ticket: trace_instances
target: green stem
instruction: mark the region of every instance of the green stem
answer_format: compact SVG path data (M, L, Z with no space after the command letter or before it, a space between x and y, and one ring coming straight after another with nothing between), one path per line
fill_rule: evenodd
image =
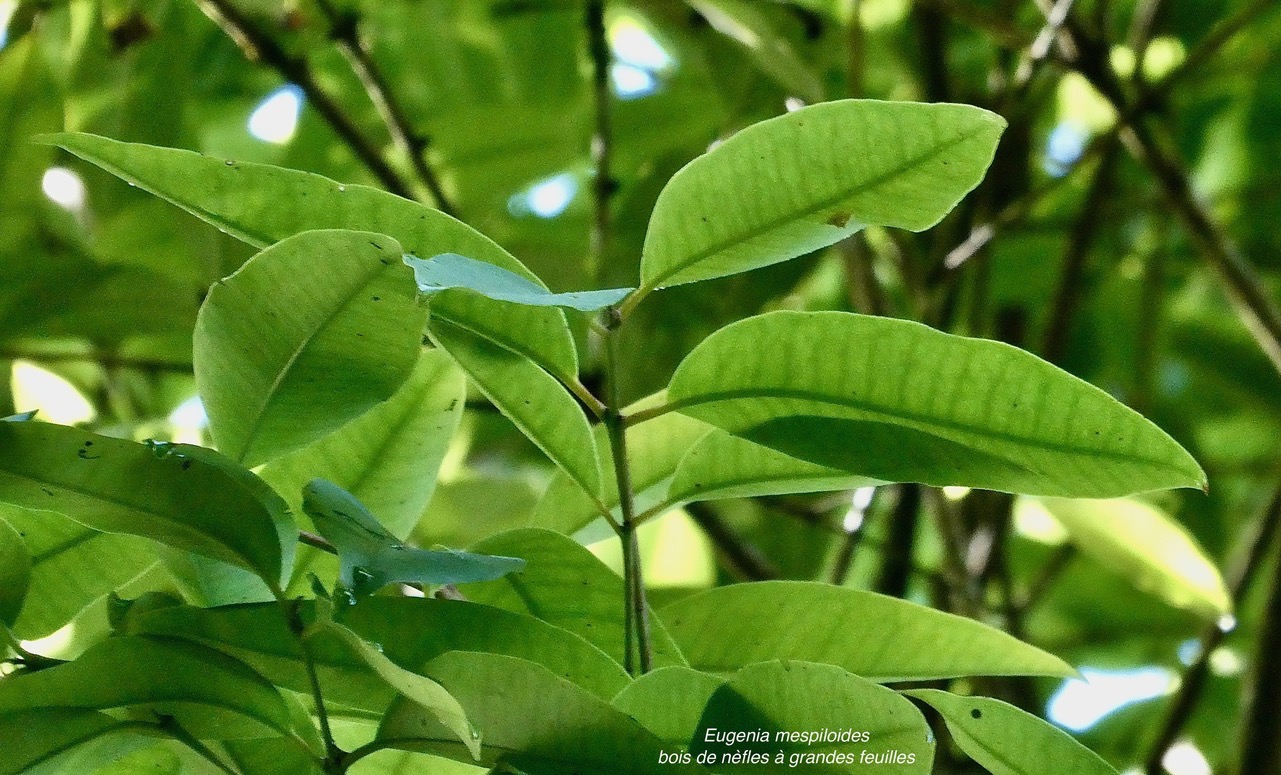
M631 673L638 662L640 674L648 673L652 667L652 654L647 603L636 531L638 524L636 517L630 469L626 443L626 425L618 409L621 403L618 383L617 324L622 321L615 313L610 318L616 323L605 340L608 408L604 420L608 432L621 510L620 539L622 543L625 599L625 666ZM635 644L636 662L633 661L633 643Z
M301 600L288 600L277 584L271 584L271 590L280 606L288 627L298 641L302 662L307 673L312 696L326 753L324 768L326 772L342 773L346 770L343 762L345 754L335 743L311 647L304 634L306 629L300 616L299 607Z

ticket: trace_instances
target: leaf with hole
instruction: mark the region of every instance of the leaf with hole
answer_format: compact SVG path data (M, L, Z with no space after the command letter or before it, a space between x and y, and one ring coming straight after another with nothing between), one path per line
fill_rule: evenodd
M1048 762L1052 762L1056 775L1116 775L1117 771L1098 756L1065 732L1046 721L999 700L980 697L966 697L928 688L902 692L931 706L943 717L949 731L961 750L994 775L1042 775Z
M289 573L284 556L291 556L297 533L286 514L270 511L260 499L261 492L247 486L244 479L227 472L228 462L215 463L172 446L142 444L94 434L79 429L36 422L0 423L0 500L26 509L57 512L95 530L141 536L250 570L272 585Z
M1207 479L1194 459L1165 432L1101 390L1024 351L1002 343L946 334L913 322L838 312L773 312L740 321L709 336L684 359L671 380L668 395L671 407L749 440L809 462L884 481L919 482L936 486L959 485L1011 492L1079 497L1106 497L1174 487L1204 487Z
M208 414L212 437L224 454L247 465L256 465L316 441L393 395L416 365L428 314L415 293L410 271L402 264L400 244L387 237L366 232L316 231L293 236L259 253L234 274L214 285L202 306L194 335L194 365L198 390Z
M305 487L303 506L321 534L337 548L340 561L339 584L356 595L369 595L391 583L452 584L488 581L521 569L526 564L520 559L451 551L424 550L408 546L387 531L365 507L348 492L323 479L315 479Z
M980 622L879 594L813 582L769 581L720 587L684 598L662 608L659 615L693 669L726 675L753 663L775 660L797 660L834 665L879 683L973 676L1030 675L1072 677L1077 673L1061 659Z
M684 167L666 184L655 205L644 243L641 271L642 292L733 274L787 260L833 244L872 224L921 231L934 225L980 181L992 159L1005 122L997 115L966 105L844 100L818 104L749 126Z

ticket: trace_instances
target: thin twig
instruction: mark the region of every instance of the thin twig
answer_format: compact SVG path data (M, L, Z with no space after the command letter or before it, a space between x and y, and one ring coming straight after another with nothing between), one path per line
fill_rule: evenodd
M425 160L429 144L424 136L413 129L411 121L399 101L395 99L389 84L368 50L361 42L355 13L341 13L327 0L319 0L318 4L330 24L332 37L349 63L386 126L393 142L401 153L408 158L416 175L430 193L438 209L451 216L458 217L457 209L448 197L436 173Z
M1144 770L1145 775L1161 775L1164 771L1162 762L1166 753L1173 744L1190 718L1204 690L1211 656L1229 632L1216 621L1207 627L1201 637L1197 658L1184 673L1162 723L1145 759ZM1256 520L1253 534L1247 543L1245 553L1230 575L1230 592L1235 608L1243 605L1256 578L1264 564L1281 526L1281 486L1278 486L1267 506ZM1268 730L1251 726L1247 736L1246 752L1249 759L1253 732L1258 731L1271 735L1263 747L1275 749L1275 728ZM1266 630L1277 626L1279 609L1275 606L1276 592L1274 587L1273 602L1263 609L1267 618ZM1264 705L1275 706L1275 690L1280 687L1275 685L1265 694L1254 699ZM1264 666L1275 661L1271 657L1276 650L1261 650L1255 653L1265 656L1258 661ZM1241 772L1251 773L1276 772L1275 768L1262 770L1247 765ZM1265 708L1261 716L1273 715L1274 711Z
M610 80L611 54L605 23L605 0L588 0L585 19L591 61L595 127L591 143L591 157L594 169L593 190L593 220L590 238L588 275L600 282L605 265L605 255L611 223L610 202L617 186L612 176L612 119L610 105Z
M353 121L330 95L322 89L306 60L289 54L271 37L255 27L229 0L195 0L200 9L212 20L238 45L249 60L261 62L275 70L284 78L298 86L315 109L387 190L405 198L413 198L411 189L396 171L383 159L379 150L362 134Z
M782 578L781 570L756 545L736 533L711 506L705 503L690 503L684 509L711 541L724 565L732 574L745 581L758 581Z

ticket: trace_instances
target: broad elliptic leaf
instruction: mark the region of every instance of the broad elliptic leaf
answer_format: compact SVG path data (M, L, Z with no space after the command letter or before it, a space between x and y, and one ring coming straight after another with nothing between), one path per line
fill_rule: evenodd
M773 765L768 772L863 773L880 769L892 773L928 775L932 768L934 747L930 729L920 711L898 693L834 666L795 661L772 661L745 667L711 696L691 742L690 751L708 751L717 756L716 772L762 772L766 763ZM750 737L738 742L726 739L725 735L765 732L766 742ZM742 755L750 752L765 758L728 760L726 756Z
M528 562L524 569L492 582L473 585L465 592L470 600L521 613L526 613L584 638L612 657L619 664L624 664L624 609L623 580L587 549L568 537L546 530L531 528L510 531L485 539L471 547L471 551L520 557ZM651 634L654 667L686 664L659 618L651 613Z
M557 379L530 360L498 346L471 331L433 317L430 333L433 342L455 359L485 396L559 467L593 498L601 491L601 474L595 440L585 414L576 400Z
M962 751L994 775L1042 775L1050 762L1056 775L1116 775L1117 771L1100 757L1063 731L1048 722L1004 702L990 698L960 696L937 690L919 689L902 692L931 706L942 716L953 738Z
M33 707L19 710L0 711L0 740L4 741L3 756L0 756L0 775L18 775L32 771L37 765L51 761L63 754L100 737L125 730L135 725L94 710L69 708Z
M693 765L658 764L664 744L633 719L538 664L506 656L455 651L434 659L423 671L446 688L463 705L469 717L483 735L482 760L487 767L501 762L529 775L688 775L706 771ZM390 746L465 760L466 752L447 730L413 704L402 700L391 705L379 730L378 738Z
M489 238L438 210L372 187L341 184L314 174L265 165L217 159L182 150L121 142L88 134L58 134L47 140L127 181L174 204L239 239L262 249L301 232L322 229L347 229L388 235L402 245L405 253L420 256L455 253L499 266L538 284L538 278ZM555 376L568 380L577 374L577 353L563 311L552 308L536 308L497 302L466 291L443 291L432 302L434 317L451 320L502 347L530 358Z
M494 264L451 253L445 253L425 259L409 255L404 256L405 263L411 267L420 292L428 295L452 288L466 289L494 300L530 306L558 307L569 308L584 312L594 312L619 302L634 289L627 288L591 291L552 293L540 284Z
M118 636L99 642L74 661L35 672L9 676L0 682L0 714L38 708L101 710L116 708L147 708L175 718L196 737L234 738L290 734L291 719L281 695L269 682L240 662L219 651L185 640L144 636Z
M709 700L727 679L679 666L671 666L655 670L638 677L613 699L612 705L638 721L650 731L673 748L686 749L692 739Z
M31 640L39 639L56 631L93 603L152 569L158 562L154 544L137 536L99 532L57 513L16 508L6 505L0 515L21 534L32 559L30 588L20 614L11 625L12 632L20 639Z
M381 645L383 654L402 668L417 671L430 660L451 650L502 654L533 661L602 699L612 699L629 681L620 664L582 638L533 617L470 602L422 598L376 596L363 599L340 613L341 623L369 642ZM144 612L132 621L132 631L192 639L230 653L281 686L301 692L310 691L297 640L281 616L278 604L274 603L210 609L181 606ZM393 696L393 691L347 648L321 633L311 643L325 695L345 705L381 713ZM316 619L314 602L299 603L299 615L305 623Z
M287 546L290 553L297 536L292 525L284 525L241 480L225 471L223 467L169 445L147 445L90 433L79 429L37 422L0 423L0 500L27 509L59 513L95 530L141 536L251 570L270 584L276 584L288 570L282 559Z
M873 681L886 682L977 676L1033 675L1072 677L1076 672L1060 659L980 622L880 594L814 582L770 581L719 587L678 600L660 610L661 618L693 669L720 674L732 673L745 665L777 659L798 660L834 665Z
M1187 530L1170 516L1154 506L1135 499L1080 500L1045 497L1040 503L1065 527L1070 541L1084 553L1127 579L1137 587L1177 607L1186 609L1212 620L1232 612L1233 606L1224 581L1216 565Z
M401 695L413 702L456 736L467 748L473 758L479 760L481 736L468 720L466 713L456 699L442 686L429 678L401 667L388 658L381 649L366 641L353 631L329 618L331 612L323 612L320 619L308 628L305 637L311 637L313 633L322 633L341 642L371 670ZM317 601L318 610L322 611L328 605L328 601Z
M392 396L408 377L418 359L428 312L415 293L410 271L401 263L401 245L386 236L366 232L318 231L295 235L261 252L232 275L213 286L201 308L194 335L194 365L198 391L209 417L210 431L221 452L251 467L315 441Z
M303 486L315 478L327 479L348 491L372 512L390 533L402 539L408 536L426 508L435 488L438 471L462 415L465 395L465 379L444 352L423 351L414 370L394 396L337 431L308 446L268 463L259 475L301 511Z
M11 629L18 618L31 582L32 558L22 537L17 530L0 516L0 626Z
M1002 343L945 334L914 322L839 312L781 312L756 316L725 327L699 344L677 368L667 392L672 407L731 433L813 463L880 480L967 486L1018 493L1100 498L1174 487L1204 487L1207 479L1194 459L1162 430L1099 389L1026 352Z
M391 583L454 584L493 580L524 567L524 560L454 551L424 550L408 546L386 530L366 508L348 492L326 480L316 478L305 487L303 506L321 534L337 548L340 561L339 583L356 595L368 595Z
M724 276L787 260L829 246L871 224L921 231L934 225L983 178L1006 122L990 112L964 105L845 100L814 105L747 127L676 173L661 192L651 216L642 254L642 291Z

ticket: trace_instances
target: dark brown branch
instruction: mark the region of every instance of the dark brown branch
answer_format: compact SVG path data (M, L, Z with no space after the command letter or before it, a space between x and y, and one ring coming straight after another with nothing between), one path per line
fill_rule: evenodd
M1276 701L1277 692L1281 690L1281 679L1274 656L1281 646L1281 580L1275 578L1269 600L1264 609L1266 619L1259 647L1253 702L1247 720L1242 773L1273 773L1281 771L1281 751L1276 744L1281 738L1281 718ZM1164 755L1180 734L1195 709L1205 687L1211 655L1223 641L1228 632L1217 621L1206 628L1200 639L1198 656L1184 674L1174 697L1145 759L1144 772L1148 775L1162 775ZM1244 604L1255 579L1263 566L1281 528L1281 486L1277 487L1269 503L1256 521L1252 537L1247 543L1245 553L1230 575L1229 586L1234 606L1239 607Z
M612 60L605 23L605 0L588 0L585 19L592 70L592 81L595 123L590 151L594 171L593 186L593 222L590 237L589 274L599 280L605 265L605 254L611 222L610 203L616 188L616 182L612 176L612 116L610 106L610 69Z
M916 484L905 484L900 486L899 498L893 510L889 515L890 521L882 563L875 586L877 592L895 597L905 597L912 570L912 558L914 554L915 539L922 501L921 493L922 487Z
M703 503L691 503L684 508L695 523L702 529L714 546L718 558L731 574L744 581L758 581L782 578L781 570L755 544L745 539L731 528L710 505Z
M318 4L331 26L331 35L352 68L384 122L393 142L403 155L407 156L417 176L430 193L439 210L451 216L458 217L458 211L448 197L436 173L427 163L426 156L429 144L426 138L412 129L412 123L400 103L395 98L385 77L360 39L358 31L358 22L354 15L345 15L336 10L328 0L321 0Z
M260 62L277 71L282 77L298 86L304 93L310 103L344 142L388 191L406 198L412 198L411 189L382 157L380 151L364 137L353 121L330 95L322 89L305 59L293 56L284 50L277 41L257 28L228 0L196 0L197 5L212 20L239 46L248 60Z

